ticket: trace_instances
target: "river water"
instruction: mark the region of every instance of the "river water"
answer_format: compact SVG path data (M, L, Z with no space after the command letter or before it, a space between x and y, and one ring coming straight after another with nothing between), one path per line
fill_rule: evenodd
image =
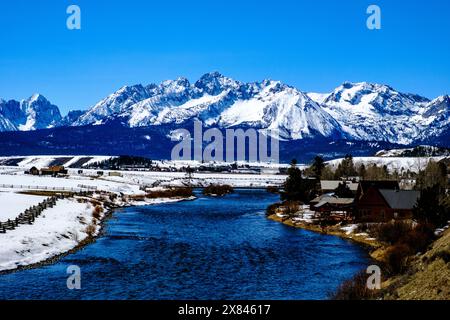
M329 293L335 290L341 282L367 266L369 259L367 252L360 246L337 237L318 234L289 227L265 218L264 210L270 204L278 201L278 197L263 190L238 190L233 194L220 198L205 197L197 192L198 200L142 207L134 207L117 210L105 224L104 235L98 238L96 242L73 254L68 255L54 264L0 276L0 299L326 299ZM81 271L81 290L71 290L67 288L67 268L71 265L79 266Z

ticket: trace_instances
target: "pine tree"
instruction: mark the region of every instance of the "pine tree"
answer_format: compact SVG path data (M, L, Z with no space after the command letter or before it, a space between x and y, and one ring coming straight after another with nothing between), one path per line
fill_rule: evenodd
M290 200L297 201L308 202L315 196L316 192L317 180L313 179L303 179L301 170L296 166L297 162L293 160L289 169L288 170L288 177L285 181L283 191L281 195L282 200Z
M322 173L325 167L325 162L323 157L318 155L318 156L315 157L312 165L311 168L314 175L317 179L320 179L322 175Z
M447 221L448 215L448 208L446 209L441 203L439 192L440 186L437 184L431 187L424 188L421 192L420 197L417 202L413 209L413 214L414 218L421 222L428 223L439 226Z

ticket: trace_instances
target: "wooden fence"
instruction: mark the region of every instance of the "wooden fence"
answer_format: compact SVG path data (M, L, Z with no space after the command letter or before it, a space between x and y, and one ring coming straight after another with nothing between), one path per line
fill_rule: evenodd
M52 191L59 192L57 191L64 192L80 192L84 190L93 191L97 190L97 186L92 186L80 185L76 188L72 187L58 187L38 186L24 185L4 184L0 184L0 188L11 189L15 189L36 190Z

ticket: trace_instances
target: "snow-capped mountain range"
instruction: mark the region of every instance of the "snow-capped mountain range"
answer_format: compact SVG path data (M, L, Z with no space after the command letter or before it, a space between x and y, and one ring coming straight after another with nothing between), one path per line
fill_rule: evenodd
M411 144L432 137L438 137L449 130L450 97L446 95L432 100L417 95L402 93L386 85L366 83L344 83L329 94L306 93L278 81L266 80L261 82L243 83L214 72L206 74L193 84L185 78L165 81L160 84L126 86L102 100L86 111L72 111L62 119L58 107L51 105L42 95L35 95L29 99L21 102L0 100L0 131L31 130L60 126L75 126L98 125L117 120L131 128L164 125L179 127L190 120L199 119L209 126L217 126L224 128L243 126L275 130L283 140L293 140L319 137L362 141L382 141L401 144Z
M58 107L52 104L43 96L39 94L36 94L26 100L18 101L13 100L7 101L0 99L0 131L26 131L54 127L60 125L62 118Z

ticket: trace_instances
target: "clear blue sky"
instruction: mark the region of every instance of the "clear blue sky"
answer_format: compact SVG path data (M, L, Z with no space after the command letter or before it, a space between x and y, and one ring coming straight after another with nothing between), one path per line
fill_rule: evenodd
M315 1L283 0L271 1L251 0L151 1L137 0L117 1L95 0L15 0L0 2L0 97L7 99L23 99L36 92L42 93L65 112L69 109L85 109L123 85L141 83L146 84L183 76L193 81L208 71L217 71L241 81L253 81L268 78L282 81L306 91L329 92L344 81L368 81L388 84L402 91L418 93L431 98L450 93L450 0L409 1L403 0L327 0ZM82 31L71 31L66 28L66 7L71 4L80 5L82 12ZM366 10L369 4L378 4L382 11L382 30L373 31L366 29Z

